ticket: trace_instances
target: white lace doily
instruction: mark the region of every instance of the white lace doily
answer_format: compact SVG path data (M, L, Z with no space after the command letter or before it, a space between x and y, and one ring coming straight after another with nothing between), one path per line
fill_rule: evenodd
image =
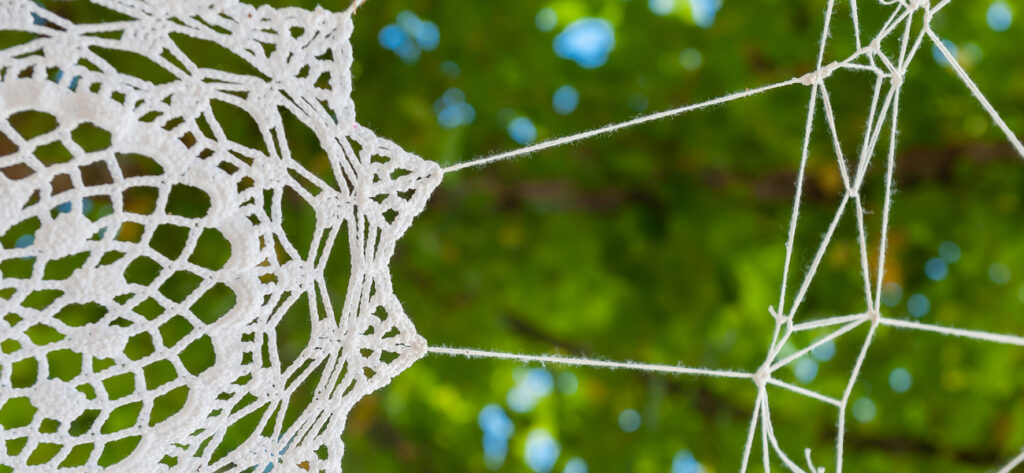
M73 22L26 0L0 2L0 29L25 32L22 43L0 50L0 132L6 140L0 156L0 235L19 244L0 247L0 331L5 339L0 362L0 403L23 410L24 422L1 431L7 450L3 462L18 472L71 471L251 471L340 471L345 417L357 400L382 386L426 352L426 347L393 294L387 265L399 238L442 178L437 165L406 152L357 124L351 97L351 14L251 6L230 0L92 0L104 22ZM323 272L334 245L348 245L352 275L343 301L330 299ZM277 328L284 317L303 317L310 330L308 341L295 355L283 355ZM224 117L248 117L263 137L260 143L235 142L222 125ZM301 236L284 230L293 208L298 202L315 217L315 226ZM319 161L293 155L295 132L314 133ZM199 62L191 53L210 57L219 46L224 64L250 64L249 73ZM218 311L198 310L207 295L235 301ZM180 47L188 39L202 51ZM295 394L313 392L311 401Z

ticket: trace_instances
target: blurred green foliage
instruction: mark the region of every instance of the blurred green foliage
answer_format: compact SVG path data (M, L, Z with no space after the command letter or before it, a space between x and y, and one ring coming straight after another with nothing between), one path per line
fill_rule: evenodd
M558 353L751 371L763 361L774 324L767 308L778 301L785 240L807 105L807 88L795 86L521 159L449 174L403 240L391 265L395 289L418 330L430 343L532 353ZM725 1L710 27L699 27L687 2L678 1L673 13L659 17L644 0L565 0L509 2L369 0L355 15L354 99L360 123L417 154L443 164L520 146L509 136L509 123L526 116L542 140L796 76L813 69L825 2ZM684 472L690 454L707 472L737 470L757 389L749 382L555 367L539 371L507 362L427 357L354 408L346 432L346 471L534 471L526 454L531 434L543 428L559 446L552 471L561 471L577 456L595 472ZM1024 220L1024 166L959 80L924 47L911 67L901 101L895 196L886 269L888 317L910 318L912 295L928 298L924 322L1005 333L1024 333ZM1014 347L881 328L854 390L846 440L847 471L987 471L1001 464L1024 446L1024 352ZM1014 130L1024 130L1024 26L996 32L986 22L991 3L954 0L934 21L935 31L957 44L958 58ZM790 287L798 284L841 197L842 185L823 121L814 132ZM799 320L864 311L855 225L848 211L798 316ZM780 389L769 389L776 437L793 458L809 447L817 465L833 465L836 409ZM862 327L836 340L834 355L806 356L802 373L784 367L779 378L831 396L840 396L868 327ZM606 64L590 70L555 55L551 41L569 25L583 17L605 18L613 28L616 42ZM856 155L874 78L864 74L839 72L828 82L847 156ZM405 10L437 24L439 45L405 60L381 46L380 35ZM485 459L480 414L488 405L499 405L512 424L503 460ZM864 184L872 252L879 238L884 172L879 151ZM439 122L437 101L455 87L473 109L472 123L447 129ZM845 3L839 3L827 57L843 58L856 48ZM298 305L278 332L284 355L300 350L310 331ZM334 298L343 297L349 269L347 255L335 255L328 270ZM567 83L579 92L579 106L565 116L552 109L552 93ZM313 216L293 198L289 236L301 239ZM554 386L522 406L514 398L546 371ZM867 31L884 20L887 7L862 0L861 13ZM25 406L9 402L0 414L5 427L19 424ZM227 119L237 139L261 142L246 122ZM924 272L929 260L943 256L948 274L935 281ZM793 337L792 352L829 332L811 331ZM538 29L540 11L555 13L553 30ZM959 258L938 254L943 242L955 242ZM892 379L904 370L912 379L904 393ZM224 311L234 303L225 295L208 302ZM761 471L758 439L750 471ZM316 1L266 2L312 8ZM634 432L628 421L633 410L641 416ZM26 271L14 262L2 272Z
M450 174L400 244L392 268L397 293L421 333L432 343L533 353L548 352L754 371L763 359L773 324L767 308L777 302L788 220L807 104L807 89L796 86L516 160ZM655 15L645 0L563 1L546 2L367 2L356 15L354 95L360 122L429 159L449 163L519 146L506 131L511 116L529 117L541 140L797 76L813 68L825 2L724 1L711 28L697 27L683 1L668 17ZM547 429L561 446L554 472L579 456L596 472L671 472L675 455L688 449L707 471L737 471L756 390L752 383L548 367L551 374L575 373L580 389L571 395L555 390L528 412L515 412L506 400L528 372L509 362L427 357L356 409L346 434L346 469L362 471L488 471L477 416L488 403L500 404L515 425L502 471L532 471L525 456L526 438L536 428ZM885 280L900 286L903 296L883 311L892 317L911 318L906 303L911 294L924 294L932 307L924 322L1008 333L1022 333L1024 240L1020 239L1024 168L1005 140L959 80L924 47L910 69L901 99L897 183ZM1024 445L1024 390L1021 350L929 334L881 329L851 399L870 399L850 410L876 410L864 423L848 412L846 467L851 471L985 471L1003 463ZM954 2L935 18L935 31L957 44L959 59L1015 131L1024 130L1024 69L1017 46L1024 38L1019 22L998 33L985 22L990 2ZM812 148L790 288L799 282L841 197L841 182L819 109ZM863 311L854 220L845 216L797 320ZM769 389L776 435L791 457L810 447L817 465L834 465L835 408L781 390ZM616 43L606 65L589 70L553 54L552 38L580 17L603 17L613 24ZM871 76L838 72L828 83L846 155L855 157L870 102ZM439 25L441 44L410 65L380 46L377 33L405 9ZM779 372L783 380L839 397L868 327L862 327L836 340L834 357L827 362L808 356L818 373L805 384L788 367ZM477 113L474 123L453 129L440 127L432 106L451 86L460 89ZM868 238L876 249L881 215L884 152L880 149L867 177ZM855 49L847 3L838 3L826 61L843 58ZM940 282L929 279L923 269L944 241L953 241L963 253ZM552 108L552 93L566 83L579 90L579 107L564 117ZM859 2L866 38L887 12L875 2ZM640 430L627 434L617 422L625 408L641 413ZM913 378L906 393L894 392L888 379L900 367ZM537 29L538 13L546 7L556 12L557 26L547 33ZM988 275L994 262L1011 268L1009 281L993 282ZM685 50L697 50L702 60L694 71L683 67ZM828 333L822 330L791 341L799 348ZM456 77L445 73L445 60L460 66ZM751 470L761 471L758 438Z

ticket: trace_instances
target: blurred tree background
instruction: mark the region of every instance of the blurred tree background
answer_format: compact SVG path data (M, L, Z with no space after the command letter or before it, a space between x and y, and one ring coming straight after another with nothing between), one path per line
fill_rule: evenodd
M400 244L392 266L397 294L420 331L431 343L530 353L546 352L754 371L763 359L773 324L767 308L776 302L809 90L799 85L511 161L449 174ZM826 2L679 0L573 0L502 2L370 1L356 14L354 95L360 122L421 156L446 164L797 76L813 69ZM345 435L347 471L668 472L737 471L756 390L753 383L435 357L430 355L355 409ZM894 205L883 312L892 317L1006 333L1024 332L1024 239L1020 238L1024 167L1004 138L934 48L926 44L910 68L901 102ZM1024 446L1024 382L1021 350L931 334L880 329L851 399L846 455L848 471L993 471ZM1024 130L1024 67L1019 2L953 2L935 18L934 27L1014 130ZM797 320L863 311L854 220L847 213ZM794 262L796 272L806 269L841 197L842 185L819 109ZM777 437L792 457L809 447L817 465L834 465L835 408L774 388L769 392ZM868 327L863 326L779 371L786 381L839 397ZM847 156L854 156L870 103L871 75L839 72L828 82ZM879 150L865 184L869 239L878 247L885 151ZM841 59L855 49L847 2L838 2L827 57ZM890 10L873 1L860 1L867 38ZM789 342L793 351L828 333L818 331Z
M774 323L767 307L777 303L809 88L794 86L522 158L449 174L399 245L391 266L396 292L419 331L431 344L754 371L764 360ZM354 97L359 122L408 150L443 165L802 75L814 67L826 2L706 0L369 1L355 15ZM346 472L737 472L757 389L750 382L427 356L354 409L344 436ZM1024 334L1024 164L939 53L926 43L910 67L902 97L883 315L1001 333ZM882 327L876 336L847 411L846 471L994 471L1024 447L1024 351L1018 348ZM932 23L1013 130L1024 134L1024 31L1019 0L952 1ZM790 287L797 285L842 197L843 187L820 110L810 154ZM864 311L855 223L848 210L797 317L798 321ZM834 465L837 411L829 405L779 389L769 389L776 436L792 458L809 448L816 465ZM867 331L866 324L779 370L779 379L832 396L840 396ZM839 71L828 83L846 155L855 156L868 111L873 75ZM877 251L883 197L884 151L880 148L867 175L864 192L871 251ZM855 49L847 2L838 2L827 57L841 59ZM892 10L873 0L860 0L867 38ZM795 335L785 349L792 353L830 332L811 331ZM252 2L314 8L314 0ZM758 438L749 471L762 471ZM348 261L337 261L337 280L347 281ZM337 0L319 6L338 11L348 4Z

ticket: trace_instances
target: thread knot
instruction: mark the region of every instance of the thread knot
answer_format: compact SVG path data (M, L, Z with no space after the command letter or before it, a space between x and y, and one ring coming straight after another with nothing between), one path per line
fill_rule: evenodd
M870 42L869 47L872 53L876 55L881 54L882 51L881 46L882 38L876 37Z
M892 87L897 88L902 86L904 82L904 72L897 70L890 73L889 77Z
M771 377L771 375L767 364L760 366L760 368L753 374L752 378L755 384L759 389L763 389L766 385Z
M804 75L799 78L800 83L806 86L810 86L822 82L827 78L839 67L838 63L834 62L817 69Z

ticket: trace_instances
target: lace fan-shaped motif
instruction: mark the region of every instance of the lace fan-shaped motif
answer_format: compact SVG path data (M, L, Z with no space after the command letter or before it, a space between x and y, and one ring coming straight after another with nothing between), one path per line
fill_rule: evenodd
M437 165L407 153L356 124L351 96L351 14L251 6L228 0L94 0L84 9L100 21L74 23L27 0L0 0L0 29L18 40L0 52L0 408L4 414L0 466L20 472L91 471L110 466L115 471L340 471L344 422L355 401L379 388L425 353L426 347L393 295L387 266L395 245L442 177ZM352 266L347 289L327 285L324 269L331 254L347 249ZM278 332L283 319L309 328L308 338ZM232 134L241 124L256 129L263 142L245 142ZM198 49L223 61L204 65L190 55Z

